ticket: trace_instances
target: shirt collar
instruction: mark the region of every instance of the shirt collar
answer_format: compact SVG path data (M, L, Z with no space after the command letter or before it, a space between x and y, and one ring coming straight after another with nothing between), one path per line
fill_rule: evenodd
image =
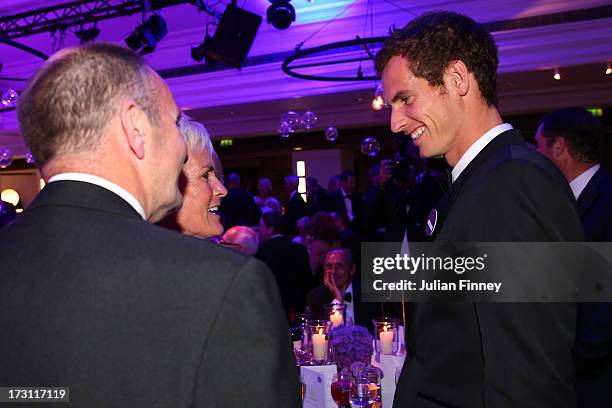
M77 181L84 182L96 185L108 190L114 193L120 197L125 201L146 221L145 213L143 207L133 195L121 187L101 177L89 174L81 173L61 173L51 177L48 182L50 183L58 181Z
M586 186L594 175L600 168L600 164L595 164L587 170L570 182L569 184L572 191L576 200L577 200L580 195Z
M488 131L473 143L458 161L452 171L452 182L454 182L458 179L460 175L475 157L496 137L503 132L513 129L511 124L504 123L494 127Z

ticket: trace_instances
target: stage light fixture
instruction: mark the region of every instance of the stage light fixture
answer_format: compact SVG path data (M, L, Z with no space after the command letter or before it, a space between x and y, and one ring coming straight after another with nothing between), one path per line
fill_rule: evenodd
M100 30L96 27L92 27L94 28L86 29L82 29L78 31L74 31L77 38L79 38L81 44L82 44L93 41L94 40L99 36L100 32Z
M267 20L268 24L272 24L276 28L282 30L286 29L290 26L292 22L296 20L296 15L294 7L290 4L290 0L270 0L271 4L267 10Z
M191 56L194 61L200 62L204 61L207 66L212 66L216 65L218 61L207 56L208 51L209 47L209 43L210 37L206 37L203 43L195 47L191 47Z
M168 34L167 25L164 19L158 15L153 15L144 23L136 27L134 31L125 41L127 46L143 55L150 53L154 51L158 42L160 41Z

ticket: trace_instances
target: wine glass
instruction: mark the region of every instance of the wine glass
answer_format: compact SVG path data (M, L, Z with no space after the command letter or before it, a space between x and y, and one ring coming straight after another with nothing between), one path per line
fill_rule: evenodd
M352 407L358 407L381 406L381 396L380 375L375 369L365 368L354 375L349 396L349 401Z
M352 377L351 373L347 369L343 369L343 370L333 375L333 379L331 385L331 394L336 404L341 408L349 408L350 406L349 396L351 388L352 381Z

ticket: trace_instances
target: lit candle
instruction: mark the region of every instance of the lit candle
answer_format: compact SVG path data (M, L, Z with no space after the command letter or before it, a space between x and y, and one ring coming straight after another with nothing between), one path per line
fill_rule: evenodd
M383 329L379 334L381 347L381 354L393 354L393 340L394 336L393 331L389 331L386 324Z
M342 324L343 318L341 313L337 310L332 314L330 316L330 320L332 323L332 327L336 327Z
M313 334L312 338L313 346L313 353L314 359L320 361L325 360L327 352L327 346L328 342L322 328L320 328L318 333Z

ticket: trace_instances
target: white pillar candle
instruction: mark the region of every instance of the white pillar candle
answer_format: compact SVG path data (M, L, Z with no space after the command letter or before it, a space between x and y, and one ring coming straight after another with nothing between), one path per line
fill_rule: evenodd
M326 339L326 335L322 333L324 329L319 329L319 333L315 333L312 337L313 347L313 355L314 359L320 361L325 360L327 352L327 346L328 342Z
M332 323L332 327L334 327L334 328L342 324L342 320L343 320L342 314L338 311L336 310L335 312L330 315L330 320Z
M383 330L379 333L381 348L381 354L393 354L393 342L394 334L392 330L389 332L387 326L384 326Z

